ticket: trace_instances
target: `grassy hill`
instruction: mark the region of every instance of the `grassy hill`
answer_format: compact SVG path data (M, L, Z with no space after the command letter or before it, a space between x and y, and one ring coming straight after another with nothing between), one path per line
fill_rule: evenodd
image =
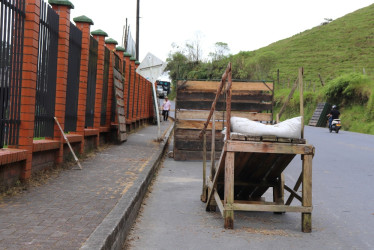
M326 82L344 73L357 72L363 72L363 68L367 74L374 74L374 4L367 7L346 15L325 25L318 26L283 40L276 42L265 47L247 54L248 58L261 58L267 55L271 55L274 62L267 77L277 80L277 69L279 69L281 81L296 78L298 67L304 67L304 75L306 81L319 81L318 72Z
M275 113L279 110L286 98L297 76L299 67L304 67L304 81L306 89L304 94L305 106L305 119L306 125L313 113L317 103L325 101L339 105L342 115L343 129L363 133L374 134L374 4L356 11L327 24L318 26L283 40L278 41L266 47L253 51L239 53L230 57L234 67L241 69L241 71L234 72L238 78L248 78L273 79L276 85L275 98ZM281 120L297 115L299 111L299 98L297 92L287 108ZM320 82L319 73L326 84L323 88ZM279 85L277 71L279 68Z

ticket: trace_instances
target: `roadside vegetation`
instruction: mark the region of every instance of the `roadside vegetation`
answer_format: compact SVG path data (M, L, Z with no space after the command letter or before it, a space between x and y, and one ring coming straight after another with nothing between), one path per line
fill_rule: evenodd
M318 26L254 51L242 51L234 55L229 54L229 45L221 41L215 44L215 50L209 54L209 58L202 60L199 41L189 42L171 51L167 60L168 64L167 69L174 85L178 79L220 79L229 61L233 64L233 79L252 80L269 80L275 82L274 115L281 108L289 93L297 76L299 67L304 67L304 79L305 124L307 124L319 102L327 102L337 105L341 113L342 126L344 130L370 134L374 134L374 21L372 17L374 12L374 4L356 11L336 20L327 19ZM281 119L282 120L298 115L299 111L299 95L297 90Z

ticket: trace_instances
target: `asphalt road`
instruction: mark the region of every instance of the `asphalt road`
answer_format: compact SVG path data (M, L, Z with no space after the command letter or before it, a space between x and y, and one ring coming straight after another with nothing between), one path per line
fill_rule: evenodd
M374 136L342 131L338 134L329 133L327 129L310 127L305 127L305 138L316 147L316 152L313 162L313 194L312 233L301 233L301 213L289 213L278 215L271 213L249 212L235 212L234 230L225 230L223 226L223 220L219 212L205 212L204 205L200 200L202 177L202 162L177 162L170 158L166 158L142 207L141 211L125 246L126 249L278 249L374 249ZM286 182L289 186L293 186L300 172L301 166L300 157L296 157L285 171ZM266 200L271 200L271 192L266 194Z

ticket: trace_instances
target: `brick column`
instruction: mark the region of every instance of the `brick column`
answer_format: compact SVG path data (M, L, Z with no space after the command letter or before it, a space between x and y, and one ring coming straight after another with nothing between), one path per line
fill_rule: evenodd
M77 124L76 133L82 135L83 139L81 143L80 153L84 153L84 139L85 119L86 105L87 87L88 69L89 57L90 35L90 26L93 25L93 21L89 18L85 16L80 16L73 19L76 24L77 28L82 31L82 45L81 54L80 71L80 75L79 79L80 83L79 88L78 107L77 116Z
M136 61L135 59L134 61L132 61L133 68L134 80L134 101L133 99L134 105L133 118L133 122L136 122L138 119L137 115L138 105L138 76L136 72L136 66L137 68ZM136 124L135 125L136 127Z
M113 100L113 57L112 53L115 52L115 48L118 43L116 40L109 38L105 40L105 43L107 47L111 52L110 57L109 71L108 84L108 90L107 107L107 111L106 124L109 124L110 127L111 121L112 110Z
M21 177L24 180L29 179L31 175L33 139L34 131L35 107L36 86L37 76L38 48L39 27L40 17L40 0L26 0L25 12L26 12L24 31L23 63L22 78L21 96L20 119L20 128L18 148L27 150L27 156Z
M57 67L56 94L55 115L61 126L64 130L65 117L66 95L68 68L69 46L70 22L70 9L74 8L73 4L67 0L63 1L55 0L49 0L49 2L52 6L53 10L59 15L59 35L58 44ZM54 131L54 139L60 141L60 147L56 154L55 158L55 162L58 164L63 162L63 153L64 139L59 128L55 122Z
M98 136L96 138L96 144L98 147L100 140L100 126L101 116L102 98L103 88L104 72L104 68L105 46L105 37L108 37L107 33L101 30L96 30L91 32L91 33L98 42L98 52L97 67L96 86L95 103L94 124L94 128L99 130Z
M129 127L131 127L130 104L131 103L130 100L129 101L131 95L129 94L129 90L131 90L130 85L130 73L131 75L130 66L131 62L130 61L131 54L130 54L126 52L124 54L124 58L126 66L125 73L125 98L124 100L126 104L125 115L126 113L126 124L129 124Z
M135 60L137 60L133 57L131 57L130 60L130 82L130 99L129 97L130 105L129 104L130 112L129 116L132 123L134 123L136 122L136 118L134 114L135 96Z

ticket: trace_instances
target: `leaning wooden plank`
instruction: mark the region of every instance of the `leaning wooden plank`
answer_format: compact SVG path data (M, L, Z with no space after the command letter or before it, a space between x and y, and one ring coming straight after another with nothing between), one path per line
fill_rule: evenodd
M251 211L272 212L294 212L311 213L313 209L312 207L293 206L281 205L271 205L251 204L246 204L234 203L233 206L234 210L245 211Z
M304 144L297 144L275 143L266 142L232 141L227 141L227 150L230 151L237 152L235 151L246 152L271 153L288 154L303 154L310 155L314 154L314 148L312 145Z
M124 79L122 75L118 70L113 67L113 73L115 78L118 79L120 80L118 81L123 81Z
M213 186L212 190L211 189L209 193L208 191L207 206L207 208L210 204L210 201L212 197L213 192L211 191L214 189L217 183L218 179L218 177L223 169L225 164L226 152L225 150L222 150L221 155L216 168L217 168L214 174L213 182Z
M114 86L119 89L122 90L123 90L123 83L120 81L116 79L114 79Z

